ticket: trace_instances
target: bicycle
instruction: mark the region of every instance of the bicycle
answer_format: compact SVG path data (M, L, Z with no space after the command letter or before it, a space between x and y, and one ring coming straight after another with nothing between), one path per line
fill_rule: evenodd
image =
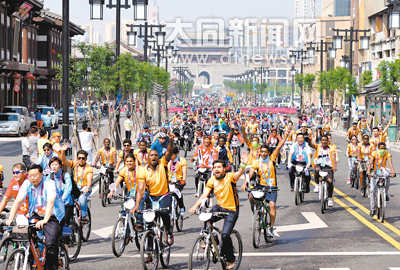
M82 234L81 229L77 223L75 221L71 220L68 226L70 230L65 233L63 232L62 236L63 238L64 243L68 246L68 249L69 261L74 261L78 256L80 252L82 244Z
M285 142L285 143L281 151L282 160L282 164L286 164L286 170L290 169L288 167L288 159L289 155L290 147L292 144L292 142Z
M169 184L169 189L172 195L171 214L171 228L173 229L175 224L176 225L177 231L181 232L183 228L183 221L184 219L182 215L181 217L181 209L178 204L178 198L181 198L182 194L178 188L176 188L175 184Z
M258 188L246 189L253 197L256 202L254 206L254 212L252 220L252 242L254 248L259 248L261 237L261 231L264 235L264 239L266 243L270 243L270 237L268 237L268 230L271 226L270 206L268 202L265 202L265 197L266 193L271 193L274 191L278 191L277 187L270 188L266 187L267 188Z
M304 166L300 165L296 165L295 168L295 181L294 185L295 201L295 205L299 205L300 203L304 201L304 197L306 192L306 182L304 181L306 169L308 169Z
M80 229L81 235L83 242L87 242L89 238L91 231L91 212L90 214L91 200L87 198L87 205L88 221L86 221L82 220L82 216L81 209L80 205L77 199L74 202L73 219L76 224L79 225Z
M205 190L206 184L208 180L208 176L210 169L208 168L199 167L198 165L197 170L200 172L200 176L197 189L197 197L198 195L199 199Z
M45 239L40 239L37 234L36 224L29 223L31 224L27 226L15 226L13 223L13 231L12 235L13 237L13 241L20 242L20 248L14 250L11 254L7 259L5 264L6 264L5 270L26 269L32 269L43 270L45 262L46 256L46 248L44 248L43 254L41 251L38 244L41 243L44 245L46 244ZM68 253L63 242L63 237L60 237L58 243L59 251L58 255L59 269L69 269L69 264ZM63 227L63 234L68 234L65 228L70 229L67 227ZM18 227L18 231L14 231L15 227Z
M377 217L383 224L385 216L386 200L386 186L388 181L390 177L386 170L382 168L379 173L375 172L372 174L372 178L377 180L376 182L377 190L375 191L377 194L375 198L375 210Z
M233 171L235 171L235 172L239 170L240 162L240 146L233 146L231 147L233 159Z
M184 135L183 137L184 141L184 153L185 151L184 155L185 159L187 156L187 152L191 150L189 146L189 135L185 134Z
M112 174L113 176L113 173L114 167L112 166L107 167L103 165L100 168L99 196L100 196L101 202L103 207L106 207L108 202L108 204L111 204L111 198L107 198L108 193L109 189L109 184L110 186L111 179L109 179L109 175Z
M327 185L328 185L327 180L327 176L330 171L333 171L331 170L323 170L323 169L319 171L319 175L321 178L320 182L319 183L319 198L321 201L321 213L324 214L327 208L327 200L328 196Z
M219 235L222 240L222 231L213 225L214 224L208 221L213 217L224 218L229 214L225 212L207 213L201 213L199 216L200 221L205 223L206 228L201 231L199 236L194 241L190 249L188 266L189 270L200 269L209 269L211 259L214 264L220 261L223 269L226 269L227 262L224 255L221 252L221 247L218 236ZM232 242L236 264L233 269L235 270L239 269L242 257L243 247L241 236L236 230L232 230L231 236Z
M170 247L168 243L167 234L165 227L161 223L161 211L165 210L169 210L169 208L159 208L159 204L153 202L152 209L149 210L137 211L143 213L143 218L145 222L145 230L142 235L140 246L140 252L142 265L144 270L151 269L157 269L159 260L163 268L167 268L169 266L170 254ZM152 267L148 268L148 264L152 263Z
M363 175L363 185L362 183L363 189L361 191L361 195L364 197L369 196L370 190L370 181L368 176L366 170L359 173ZM365 169L366 168L368 168L369 161L368 160L368 156L367 158L361 161L361 163L365 163L366 165Z
M113 228L112 235L111 244L113 253L116 257L120 257L123 253L125 249L129 242L133 242L134 238L136 246L140 251L140 240L139 233L134 229L134 225L136 221L135 217L130 211L135 205L135 198L123 196L115 196L114 195L115 199L120 199L124 201L122 208L119 212L119 217ZM118 246L118 242L120 243Z

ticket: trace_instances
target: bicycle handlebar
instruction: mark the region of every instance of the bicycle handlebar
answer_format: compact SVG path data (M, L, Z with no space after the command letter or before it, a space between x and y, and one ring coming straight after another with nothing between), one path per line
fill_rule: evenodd
M140 213L147 212L151 211L160 212L164 210L170 210L170 208L168 207L164 208L160 208L156 210L149 209L145 210L137 210L136 213Z

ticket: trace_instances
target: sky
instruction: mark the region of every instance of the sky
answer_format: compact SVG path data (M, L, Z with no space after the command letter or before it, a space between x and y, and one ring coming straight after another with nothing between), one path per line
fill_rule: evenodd
M160 21L170 22L174 22L176 18L181 18L183 22L193 22L200 18L221 18L226 21L233 18L246 19L255 18L259 20L266 18L283 18L292 20L294 12L294 0L195 0L149 0L149 5L154 5L155 2L159 7L159 11ZM104 21L90 21L89 0L70 0L70 21L78 25L91 24L96 28L102 26L103 24L115 21L115 8L111 10L104 6ZM44 6L54 12L62 15L62 0L44 0ZM123 9L121 15L123 20L133 20L133 8L129 9ZM317 0L317 17L320 13L321 6L321 0ZM132 0L128 0L128 3L132 4ZM105 0L106 5L110 0ZM117 0L113 0L114 5Z

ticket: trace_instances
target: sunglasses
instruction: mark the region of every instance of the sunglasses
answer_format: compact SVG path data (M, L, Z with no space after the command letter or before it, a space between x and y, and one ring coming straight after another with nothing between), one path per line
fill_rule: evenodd
M26 172L23 170L19 170L21 171L13 171L13 175L18 175L23 172Z
M50 149L44 149L45 152L49 151L53 151Z
M129 144L125 144L124 147L128 147L132 145Z
M86 160L86 158L84 157L79 157L76 159L81 160Z

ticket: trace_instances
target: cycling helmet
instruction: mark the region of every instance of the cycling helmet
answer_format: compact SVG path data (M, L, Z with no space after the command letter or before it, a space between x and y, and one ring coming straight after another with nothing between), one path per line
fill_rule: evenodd
M185 116L184 118L183 116L183 121L185 121L189 119Z
M226 131L224 130L222 130L218 133L221 135L226 135Z
M273 127L272 129L271 127L271 132L276 131L277 133L277 128Z
M195 128L197 129L195 130L201 131L201 127L199 126Z
M143 129L149 129L149 125L148 124L144 124L143 127Z
M219 122L215 119L214 118L212 122L214 123L218 123Z
M163 132L162 131L159 135L159 138L167 138L167 134Z
M206 116L205 119L208 120L211 118L208 116Z
M303 123L302 122L301 127L307 127L307 123Z
M211 135L207 134L203 134L203 138L207 138L211 139L213 137Z
M322 129L322 125L318 125L317 127L318 129Z

